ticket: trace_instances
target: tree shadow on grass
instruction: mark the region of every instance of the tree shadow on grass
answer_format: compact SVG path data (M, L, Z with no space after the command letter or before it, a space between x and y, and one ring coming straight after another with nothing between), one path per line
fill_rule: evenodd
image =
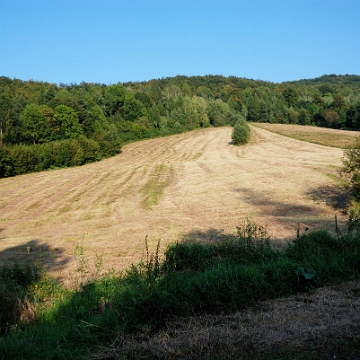
M196 230L191 231L183 235L183 237L181 241L182 243L186 243L199 242L204 244L211 243L216 243L228 240L233 240L237 238L237 236L230 234L224 233L224 229L217 229L211 228L204 231Z
M252 205L259 209L260 213L277 217L286 217L292 214L295 216L302 214L311 214L315 215L320 212L311 205L297 204L292 202L282 201L277 201L272 199L265 194L267 193L246 188L240 188L235 190L241 194L241 199L247 203Z
M70 260L70 257L63 255L64 250L61 248L53 248L49 245L38 240L32 240L25 243L16 246L10 247L0 252L0 265L19 263L20 264L33 263L37 263L45 266L48 271L56 270L57 271L64 269L66 265ZM2 239L0 236L0 241Z
M314 201L319 201L323 202L328 206L336 211L340 211L346 213L349 205L350 197L350 192L335 186L322 186L320 187L311 189L305 194L308 196Z
M294 237L297 230L303 231L323 229L331 231L335 231L335 223L334 218L337 213L345 214L348 203L348 194L337 187L326 186L309 190L305 195L309 198L308 202L304 201L296 203L290 200L273 200L263 192L246 188L239 188L235 190L240 194L242 201L251 205L257 209L257 216L265 222L258 225L270 226L274 229L281 228L294 229ZM345 223L339 225L344 228ZM277 240L275 235L274 240ZM279 238L278 240L284 240Z
M43 278L47 279L47 288L51 289L54 284L49 280L48 276L44 277L43 269L50 270L62 270L68 262L69 258L63 256L63 249L57 248L53 248L47 244L43 243L39 240L32 240L22 244L4 249L0 253L0 337L28 323L34 323L38 320L34 305L31 302L35 287L40 290L41 284L39 288L37 282L41 282Z

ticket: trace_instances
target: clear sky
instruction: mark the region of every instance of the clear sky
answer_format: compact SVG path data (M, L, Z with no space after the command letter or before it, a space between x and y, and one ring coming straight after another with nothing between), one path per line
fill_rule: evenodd
M242 77L277 82L317 77L326 74L360 74L360 0L39 0L0 0L0 75L23 80L36 80L54 83L66 83L95 82L107 84L130 81L146 81L151 79L181 75L218 75Z

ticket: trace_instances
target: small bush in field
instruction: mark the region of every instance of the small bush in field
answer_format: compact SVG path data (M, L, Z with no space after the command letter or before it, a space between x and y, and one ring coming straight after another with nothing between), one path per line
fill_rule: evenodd
M234 126L234 128L232 134L232 140L235 145L244 144L248 143L248 142L250 138L250 128L246 121L238 121Z
M343 174L348 174L353 188L353 193L357 199L359 198L360 188L360 137L358 137L355 145L351 148L345 149L344 151L343 166L342 170Z

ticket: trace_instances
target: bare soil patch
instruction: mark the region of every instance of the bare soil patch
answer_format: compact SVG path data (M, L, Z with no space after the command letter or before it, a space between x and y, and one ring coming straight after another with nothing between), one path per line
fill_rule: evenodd
M106 268L121 269L139 260L144 251L144 240L147 235L151 249L160 240L163 249L168 243L188 238L205 240L234 233L245 218L267 227L269 235L275 240L283 241L295 236L298 223L301 231L323 228L334 229L334 217L337 213L340 226L346 222L346 216L343 212L345 201L336 180L343 153L341 149L317 145L284 137L259 128L253 128L252 143L242 147L230 145L232 127L204 129L168 137L143 141L124 146L122 153L110 159L80 167L31 174L0 180L0 262L42 257L48 266L50 272L66 279L76 268L77 264L74 258L74 248L81 243L90 265L94 263L95 255L102 256Z

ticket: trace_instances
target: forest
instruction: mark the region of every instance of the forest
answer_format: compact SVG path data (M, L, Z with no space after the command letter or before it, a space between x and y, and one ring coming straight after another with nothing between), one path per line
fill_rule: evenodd
M82 165L118 154L123 144L133 141L179 133L203 127L233 125L240 121L310 125L340 129L360 130L360 75L325 75L318 78L280 83L280 84L231 76L208 75L203 76L179 76L142 82L119 83L111 85L83 82L79 84L55 84L31 80L27 81L0 76L0 177L7 177L41 170Z

